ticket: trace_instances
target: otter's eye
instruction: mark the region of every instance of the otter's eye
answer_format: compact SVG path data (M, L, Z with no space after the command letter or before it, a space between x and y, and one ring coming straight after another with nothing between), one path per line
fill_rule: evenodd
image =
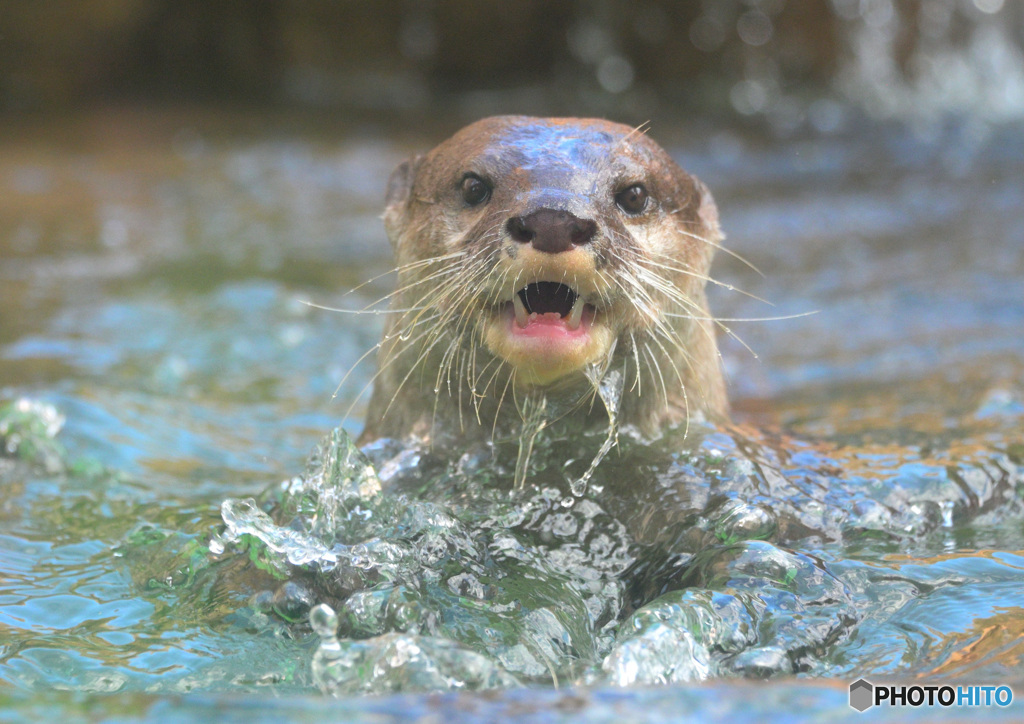
M491 193L491 187L481 178L473 174L467 174L463 179L460 187L462 196L465 202L470 206L477 206L482 204L489 200Z
M622 211L630 215L637 215L641 213L646 209L649 197L646 189L643 185L638 183L630 186L618 192L615 196L615 202Z

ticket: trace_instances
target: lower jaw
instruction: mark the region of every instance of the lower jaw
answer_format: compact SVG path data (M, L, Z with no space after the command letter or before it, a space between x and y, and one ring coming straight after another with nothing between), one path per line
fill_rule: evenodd
M525 328L520 328L512 314L500 313L489 319L484 328L484 340L490 351L513 367L517 382L536 387L550 386L581 371L589 364L599 360L606 354L614 337L612 330L595 318L593 313L586 314L578 329L572 330L558 324L542 325L529 325Z

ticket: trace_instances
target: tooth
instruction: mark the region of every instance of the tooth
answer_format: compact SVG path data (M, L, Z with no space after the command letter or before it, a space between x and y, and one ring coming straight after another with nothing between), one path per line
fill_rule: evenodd
M518 293L513 295L513 301L512 299L517 324L521 328L527 328L529 317L523 302Z
M571 330L577 330L580 326L584 308L584 301L582 296L577 296L572 308L566 319L566 325Z

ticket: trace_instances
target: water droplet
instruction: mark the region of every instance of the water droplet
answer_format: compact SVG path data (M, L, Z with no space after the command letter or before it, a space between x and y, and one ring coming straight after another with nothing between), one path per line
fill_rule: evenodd
M586 474L582 477L570 483L570 489L573 496L577 497L581 497L586 493L588 480L589 482L590 475ZM588 474L592 471L588 469Z
M338 618L336 613L329 605L320 603L313 607L309 613L309 622L315 633L322 638L334 638L338 625Z

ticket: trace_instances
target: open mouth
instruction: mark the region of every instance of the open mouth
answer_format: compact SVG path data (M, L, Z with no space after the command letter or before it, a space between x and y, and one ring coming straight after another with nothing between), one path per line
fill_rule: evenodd
M593 316L594 308L584 302L582 297L567 285L555 282L540 281L528 285L514 295L512 302L516 324L522 331L536 325L548 326L555 325L571 331L579 330L584 319L585 311L589 319Z
M586 302L582 294L565 284L551 281L536 281L523 287L501 306L499 316L485 326L485 340L491 351L514 367L519 380L526 384L547 385L578 371L607 352L614 337L613 329L600 318L601 314L594 305Z

